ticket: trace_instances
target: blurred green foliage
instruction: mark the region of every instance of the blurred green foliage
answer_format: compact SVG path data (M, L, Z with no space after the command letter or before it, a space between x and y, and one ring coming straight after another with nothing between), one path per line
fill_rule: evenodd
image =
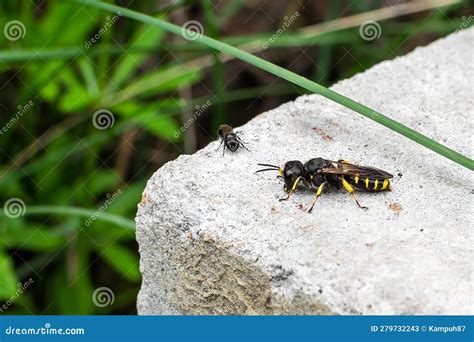
M234 124L242 123L266 108L252 105L263 97L272 99L270 106L284 102L304 91L270 79L256 82L261 76L248 70L236 84L230 84L234 77L213 50L168 36L161 30L121 18L115 18L108 13L60 0L24 1L2 1L0 5L0 23L2 27L12 20L19 20L26 29L24 37L18 40L0 39L1 127L9 127L0 134L0 203L19 198L25 203L26 213L12 219L5 210L0 211L0 301L8 304L4 312L10 314L81 314L134 313L140 277L133 218L146 181L157 167L183 152L183 136L174 134L182 125L183 115L212 98L213 107L199 119L198 148L211 140L216 126L225 121ZM297 2L282 2L289 12L299 9L303 18L275 42L263 56L326 85L355 74L379 62L396 56L456 30L461 25L461 19L471 8L465 3L430 12L382 22L383 36L370 46L359 37L358 26L321 34L302 33L295 29L317 23ZM131 2L130 8L167 20L178 21L175 11L183 11L188 18L201 21L208 35L234 45L260 44L272 36L286 12L266 29L266 33L260 32L258 22L265 15L259 14L248 26L255 25L255 31L242 34L236 22L249 5L241 0L227 1L219 11L205 1L180 1L157 8L156 1ZM321 7L321 21L339 18L349 3L335 1ZM99 307L92 300L94 290L103 286L113 289L115 299L112 305ZM98 129L93 120L94 114L105 110L112 113L113 125L106 129ZM361 13L381 7L380 1L357 2L351 14ZM295 54L311 55L310 61L292 64ZM31 278L35 281L31 287L19 294L19 285ZM203 68L199 61L210 56L211 62ZM183 89L192 89L193 97L183 95ZM99 38L94 42L90 41L99 33Z

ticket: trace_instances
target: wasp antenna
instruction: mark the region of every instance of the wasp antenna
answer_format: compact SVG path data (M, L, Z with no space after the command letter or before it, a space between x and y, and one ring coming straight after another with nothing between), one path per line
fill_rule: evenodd
M278 171L278 169L272 168L268 168L264 169L258 170L254 173L256 173L268 171Z
M270 167L278 170L280 167L275 165L267 164L256 164L260 166Z

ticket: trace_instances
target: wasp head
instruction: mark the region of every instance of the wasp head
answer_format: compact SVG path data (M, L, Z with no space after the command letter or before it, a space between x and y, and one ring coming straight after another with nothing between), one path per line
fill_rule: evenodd
M285 192L289 192L291 190L297 179L303 176L303 164L299 161L289 161L284 164L283 170L280 169L280 173L283 178L285 184L284 186L284 190Z
M275 165L267 164L258 164L259 166L263 166L267 167L267 168L256 171L256 173L261 172L273 170L279 172L279 177L283 178L284 182L284 192L288 192L291 190L297 179L303 177L303 164L299 161L289 161L284 164L283 168Z
M239 147L239 142L237 139L236 133L229 133L224 137L224 141L226 146L230 151L235 152Z

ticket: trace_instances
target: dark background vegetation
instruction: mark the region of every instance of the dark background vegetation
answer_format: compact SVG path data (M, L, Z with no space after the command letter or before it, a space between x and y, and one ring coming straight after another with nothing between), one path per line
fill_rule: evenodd
M20 20L27 31L22 39L11 41L0 35L0 115L2 127L31 100L33 105L13 126L0 136L0 201L2 205L12 198L20 198L26 204L26 213L18 218L10 218L0 211L0 303L9 302L6 314L134 314L136 297L140 284L138 247L134 239L133 220L146 181L160 166L184 153L192 153L216 138L216 126L225 122L237 127L260 113L292 99L305 92L263 71L236 60L222 62L218 55L206 48L123 17L115 23L87 50L84 45L110 20L110 13L61 0L23 1L0 1L0 28L12 20ZM114 3L182 25L190 19L202 23L206 35L243 47L261 46L296 10L300 15L269 49L257 53L264 58L327 86L362 71L379 62L395 58L457 30L472 12L473 6L465 1L452 6L400 16L396 14L403 1L315 1L293 0L252 1L248 0L186 1L122 0ZM392 7L391 18L381 21L375 13L365 19L378 21L382 30L380 38L366 42L359 35L360 19L355 20L346 28L340 19L385 7ZM97 307L91 299L94 290L104 286L113 290L115 299L112 305ZM92 123L93 113L103 109L109 110L114 115L114 126L100 131ZM174 134L192 114L209 100L213 104L180 136ZM106 213L102 219L86 222L100 207ZM34 283L19 295L18 286L31 278ZM297 30L310 27L304 34ZM326 22L330 24L311 27Z

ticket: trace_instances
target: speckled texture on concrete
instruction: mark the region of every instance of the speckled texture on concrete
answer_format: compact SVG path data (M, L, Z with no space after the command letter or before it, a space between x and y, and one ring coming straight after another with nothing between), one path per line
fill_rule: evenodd
M259 116L240 128L251 152L242 151L222 157L216 141L191 156L182 156L164 166L149 180L136 218L143 282L138 299L138 314L473 314L473 173L381 126L319 96L304 96ZM338 83L333 89L410 126L472 158L473 106L473 53L474 29L469 29L440 40L400 58L382 63L350 79ZM345 192L335 190L321 197L311 215L304 211L313 199L313 193L307 190L298 191L289 201L279 202L278 197L283 195L282 182L272 173L254 174L258 163L281 163L293 159L306 160L318 156L335 160L344 158L356 163L378 167L397 175L393 181L391 193L359 193L359 201L370 208L366 211L359 209Z

